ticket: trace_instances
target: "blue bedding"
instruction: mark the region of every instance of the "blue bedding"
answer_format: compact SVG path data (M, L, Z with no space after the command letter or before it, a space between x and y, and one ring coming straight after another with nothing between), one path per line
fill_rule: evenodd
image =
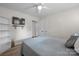
M32 38L24 40L23 43L22 50L22 54L26 56L28 55L29 56L37 56L35 55L42 56L76 56L77 55L75 51L73 50L75 49L70 49L65 47L64 44L65 44L65 40L60 38L53 37L45 36L40 36L38 37Z

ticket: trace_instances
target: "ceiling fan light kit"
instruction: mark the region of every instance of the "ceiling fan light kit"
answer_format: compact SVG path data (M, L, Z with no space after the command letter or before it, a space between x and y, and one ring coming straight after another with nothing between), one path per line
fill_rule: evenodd
M38 10L42 10L42 6L40 5L36 8L38 8Z

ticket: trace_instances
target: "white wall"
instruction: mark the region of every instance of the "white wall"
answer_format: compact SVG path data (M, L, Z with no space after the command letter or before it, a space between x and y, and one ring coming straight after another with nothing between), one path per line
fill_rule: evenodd
M37 18L33 16L28 15L20 12L9 9L1 7L0 8L0 16L6 17L7 18L11 20L12 20L13 15L14 16L22 18L25 18L25 23L26 21L24 28L23 29L18 27L19 28L15 29L13 27L13 31L11 31L15 34L13 34L14 38L12 39L18 40L25 39L29 37L32 37L32 20L34 20L38 21L38 18ZM11 21L10 20L10 22L11 22Z
M60 37L68 39L72 33L77 32L79 32L79 8L74 8L72 9L63 11L52 15L45 18L41 20L39 24L40 28L39 32L40 30L39 34L42 32L40 31L46 32L47 30L47 34L53 36Z

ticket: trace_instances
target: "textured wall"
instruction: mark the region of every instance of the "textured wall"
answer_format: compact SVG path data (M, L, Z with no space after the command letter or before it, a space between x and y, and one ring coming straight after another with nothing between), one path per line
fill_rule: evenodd
M41 20L39 24L40 28L39 32L41 35L42 32L41 31L45 32L43 34L45 33L49 35L58 37L67 38L65 39L69 38L70 35L75 32L79 32L79 8L73 8L73 9L62 11L60 12L47 17Z
M6 17L6 18L10 19L10 23L12 19L12 16L16 16L21 18L25 18L25 23L26 21L24 28L23 29L18 27L19 28L15 29L14 28L12 29L13 31L12 30L13 34L13 38L16 40L19 40L27 38L32 36L32 20L36 20L37 22L38 18L25 14L17 11L5 8L1 7L0 8L0 16Z

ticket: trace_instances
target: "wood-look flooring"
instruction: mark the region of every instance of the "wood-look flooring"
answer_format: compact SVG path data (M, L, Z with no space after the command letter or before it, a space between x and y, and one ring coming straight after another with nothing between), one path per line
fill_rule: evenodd
M21 56L21 45L18 45L14 47L5 52L1 54L0 55L1 56Z

